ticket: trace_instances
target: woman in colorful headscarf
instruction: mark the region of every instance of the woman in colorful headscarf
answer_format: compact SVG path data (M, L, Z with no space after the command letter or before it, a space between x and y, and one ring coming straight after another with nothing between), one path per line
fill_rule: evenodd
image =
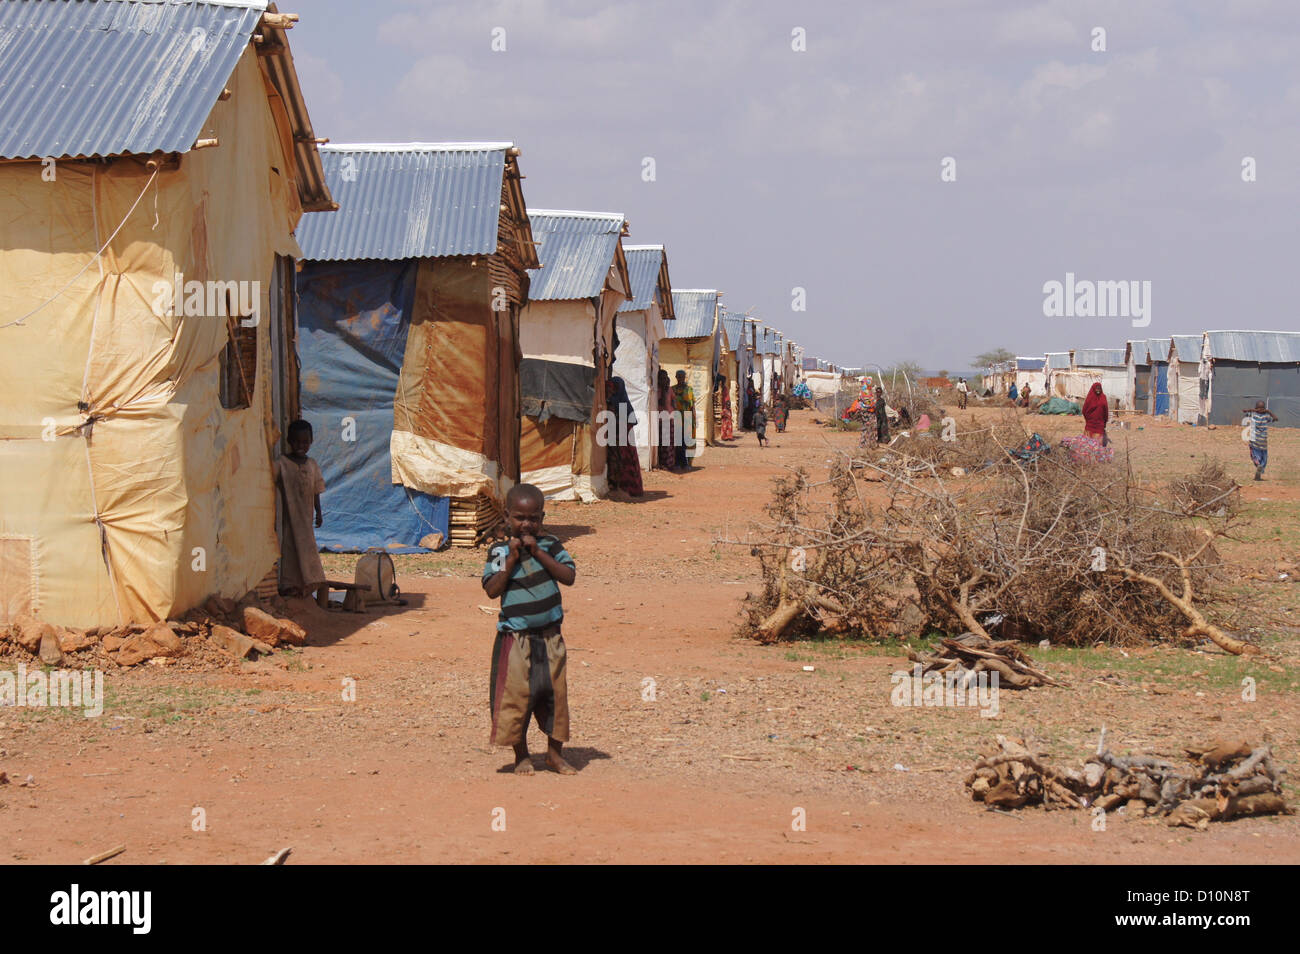
M658 374L658 403L659 436L658 459L659 467L668 470L675 469L675 448L676 436L674 432L672 390L670 379L666 369L660 368Z
M635 498L643 494L642 476L636 447L634 427L636 418L622 377L613 376L606 379L606 394L607 408L613 416L613 427L608 429L609 442L606 448L606 458L610 488L623 490Z
M744 404L742 411L742 427L747 428L753 428L753 414L758 402L757 392L754 386L752 378L747 377Z

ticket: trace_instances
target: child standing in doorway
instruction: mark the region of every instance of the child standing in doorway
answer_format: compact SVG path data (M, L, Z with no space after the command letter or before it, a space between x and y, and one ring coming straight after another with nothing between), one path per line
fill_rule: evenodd
M320 496L326 488L318 463L308 456L313 440L312 426L300 418L289 425L286 438L290 450L277 461L276 480L281 495L283 519L280 570L281 591L286 595L307 596L326 580L313 529L323 524Z

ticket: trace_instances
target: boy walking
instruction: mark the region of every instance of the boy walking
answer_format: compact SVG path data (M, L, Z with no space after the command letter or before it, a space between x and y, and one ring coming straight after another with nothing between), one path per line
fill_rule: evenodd
M753 416L753 423L760 448L769 442L766 435L767 419L767 415L763 405L759 404L755 408Z
M1278 419L1276 414L1267 408L1264 401L1260 399L1253 408L1245 411L1250 425L1249 443L1250 455L1256 469L1254 480L1260 481L1267 463L1268 455L1267 447L1269 423Z
M569 738L565 647L561 634L563 611L559 584L571 587L576 577L575 563L556 537L541 534L544 516L544 495L534 484L517 484L506 494L506 516L510 539L490 548L482 577L483 588L489 599L502 598L492 656L489 699L492 716L491 743L513 746L516 774L526 775L535 773L526 739L530 716L535 716L539 727L548 737L547 765L559 774L576 774L576 769L562 758L562 746Z

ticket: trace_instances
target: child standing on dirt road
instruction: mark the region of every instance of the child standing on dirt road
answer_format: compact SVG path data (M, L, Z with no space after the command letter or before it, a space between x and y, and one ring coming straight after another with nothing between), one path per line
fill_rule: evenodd
M506 496L506 517L510 540L491 546L482 576L482 587L489 598L502 600L492 655L489 698L492 715L491 743L513 746L516 774L534 774L526 739L530 715L548 737L547 765L559 774L576 774L576 769L562 758L562 746L569 738L565 647L561 634L563 610L559 585L572 586L576 577L575 563L556 537L541 535L544 516L544 495L534 484L517 484Z
M767 416L766 412L762 404L758 404L755 408L753 416L753 424L760 447L764 447L765 443L769 443L766 436Z

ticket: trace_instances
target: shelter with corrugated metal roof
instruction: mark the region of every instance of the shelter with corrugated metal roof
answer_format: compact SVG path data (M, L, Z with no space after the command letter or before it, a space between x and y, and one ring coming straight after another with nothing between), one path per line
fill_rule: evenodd
M1201 414L1209 424L1233 424L1241 419L1243 410L1262 400L1278 417L1275 427L1300 427L1300 333L1257 331L1209 331L1204 333L1200 366L1200 388Z
M521 186L517 148L510 142L465 143L340 144L321 148L325 171L340 210L306 216L298 235L306 258L299 279L304 416L318 425L313 453L325 475L324 510L332 516L316 534L321 547L341 551L418 552L447 543L473 545L499 525L505 491L519 480L519 315L530 289L527 269L538 265Z
M285 33L294 20L262 2L153 3L127 0L56 3L10 0L0 10L0 340L0 626L27 612L64 626L109 626L177 617L214 594L238 599L253 589L274 592L279 553L275 475L283 432L298 413L293 233L304 211L333 208Z
M1045 394L1047 377L1044 358L1018 356L1014 359L1015 367L1015 382L1019 391L1023 393L1026 387L1031 388L1031 394L1040 396Z
M1125 350L1126 384L1126 407L1145 412L1149 402L1148 390L1150 370L1148 341L1144 340L1127 340Z
M752 354L747 338L746 315L732 314L722 307L721 312L722 331L720 337L721 353L719 374L726 380L721 386L720 396L724 395L731 407L734 431L744 427L744 409L745 383L751 370ZM720 413L720 409L716 409L714 413Z
M628 228L623 213L534 209L529 214L541 268L531 271L532 287L520 323L522 351L521 380L523 403L520 449L522 480L540 487L549 499L591 501L608 493L606 449L600 437L600 415L606 408L605 386L613 356L613 329L618 308L631 298L631 285L622 239Z
M1127 369L1124 349L1091 348L1072 350L1072 368L1076 373L1067 389L1066 397L1077 402L1085 399L1092 383L1100 383L1106 398L1113 407L1124 405L1127 389Z
M634 432L640 466L647 470L658 466L659 436L654 415L659 406L659 387L660 347L664 332L664 323L674 318L670 279L666 251L663 245L625 245L624 249L631 286L631 298L618 308L614 332L616 339L614 373L624 381L629 400L636 418Z
M762 403L767 404L775 397L775 389L780 371L780 354L777 342L777 331L769 326L761 326L757 332L756 364L755 369L761 376L761 382L758 389Z
M1169 411L1171 419L1176 422L1192 424L1205 423L1201 408L1199 372L1202 352L1203 334L1191 335L1171 335L1168 359L1168 378L1170 405Z
M676 319L665 324L665 336L661 344L661 363L675 386L677 371L684 371L695 398L695 414L686 429L688 457L697 458L702 455L704 447L715 442L716 434L714 412L715 381L721 353L720 306L720 293L713 289L672 289Z
M1169 414L1171 405L1169 386L1169 361L1171 342L1169 337L1163 338L1150 338L1147 342L1150 371L1149 378L1147 412L1153 416L1161 416Z

